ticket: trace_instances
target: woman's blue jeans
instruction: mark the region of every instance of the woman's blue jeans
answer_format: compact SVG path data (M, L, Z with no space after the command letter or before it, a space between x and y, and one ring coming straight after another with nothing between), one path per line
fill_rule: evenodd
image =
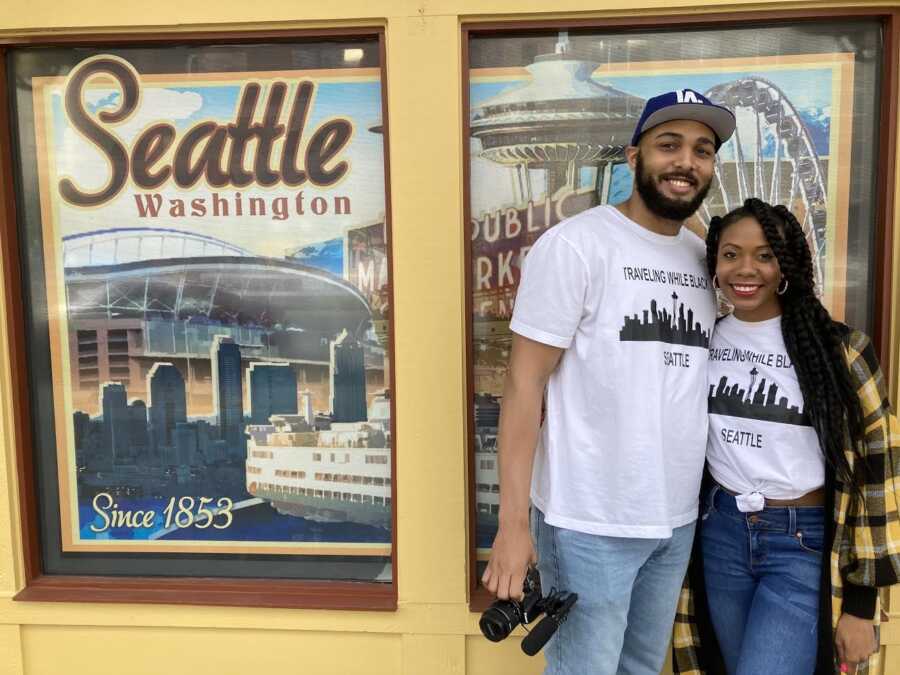
M729 675L810 675L815 670L824 524L824 507L768 507L756 513L743 513L737 509L735 498L716 485L705 496L701 511L701 537L704 573L711 619Z

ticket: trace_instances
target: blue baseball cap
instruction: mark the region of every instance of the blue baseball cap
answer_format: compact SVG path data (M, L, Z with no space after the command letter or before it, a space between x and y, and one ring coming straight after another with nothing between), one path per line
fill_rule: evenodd
M663 123L673 120L694 120L709 126L716 136L716 151L732 136L737 124L733 112L723 106L714 103L700 93L688 88L669 92L650 98L646 103L633 135L631 145L636 147L643 132Z

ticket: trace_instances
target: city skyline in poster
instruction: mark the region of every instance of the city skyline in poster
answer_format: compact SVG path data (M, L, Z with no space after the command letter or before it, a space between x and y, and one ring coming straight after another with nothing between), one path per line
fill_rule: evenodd
M389 556L391 537L391 416L387 315L377 332L366 292L354 284L332 242L342 242L353 227L385 228L381 84L378 68L190 75L142 75L119 57L103 56L81 62L67 78L39 78L34 89L40 169L57 424L63 550L114 551L231 552ZM128 176L118 193L85 208L65 195L66 179L93 200L115 178L117 157L95 140L104 132L130 151ZM86 80L79 94L89 123L80 122L68 91L80 70L105 59L107 68ZM240 184L210 184L218 169L232 177L250 175ZM180 160L182 171L195 169L200 178L189 186L176 182ZM137 104L128 101L129 77L140 87ZM120 109L132 107L127 119L110 123Z

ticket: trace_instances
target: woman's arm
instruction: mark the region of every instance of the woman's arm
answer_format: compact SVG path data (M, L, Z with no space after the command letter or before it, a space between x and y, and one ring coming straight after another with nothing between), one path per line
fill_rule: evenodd
M896 584L900 567L900 529L896 479L898 471L895 459L900 458L900 439L897 419L891 414L884 377L869 338L859 331L851 331L847 344L847 360L862 410L864 431L864 442L858 453L850 453L855 476L859 477L862 504L852 504L855 497L850 487L843 489L838 507L838 526L850 545L838 547L842 586L841 615L836 626L835 645L839 660L851 666L868 658L878 648L873 626L877 609L877 588Z
M848 362L862 410L864 430L864 445L853 459L854 473L859 477L863 503L855 508L850 508L853 497L849 486L845 490L838 508L851 534L849 547L842 547L840 565L843 580L849 584L873 589L896 584L900 575L900 505L898 505L897 480L898 467L895 461L900 460L900 424L891 412L884 377L869 338L859 331L852 331L849 337L847 350Z

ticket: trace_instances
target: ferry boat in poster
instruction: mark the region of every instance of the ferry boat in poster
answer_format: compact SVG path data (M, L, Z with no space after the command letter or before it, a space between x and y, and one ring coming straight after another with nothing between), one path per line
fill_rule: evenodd
M374 399L366 420L361 422L332 422L328 429L318 430L307 391L301 394L305 409L301 415L271 415L268 424L248 426L247 492L269 502L280 513L322 522L353 523L389 529L391 522L390 402L385 391Z

